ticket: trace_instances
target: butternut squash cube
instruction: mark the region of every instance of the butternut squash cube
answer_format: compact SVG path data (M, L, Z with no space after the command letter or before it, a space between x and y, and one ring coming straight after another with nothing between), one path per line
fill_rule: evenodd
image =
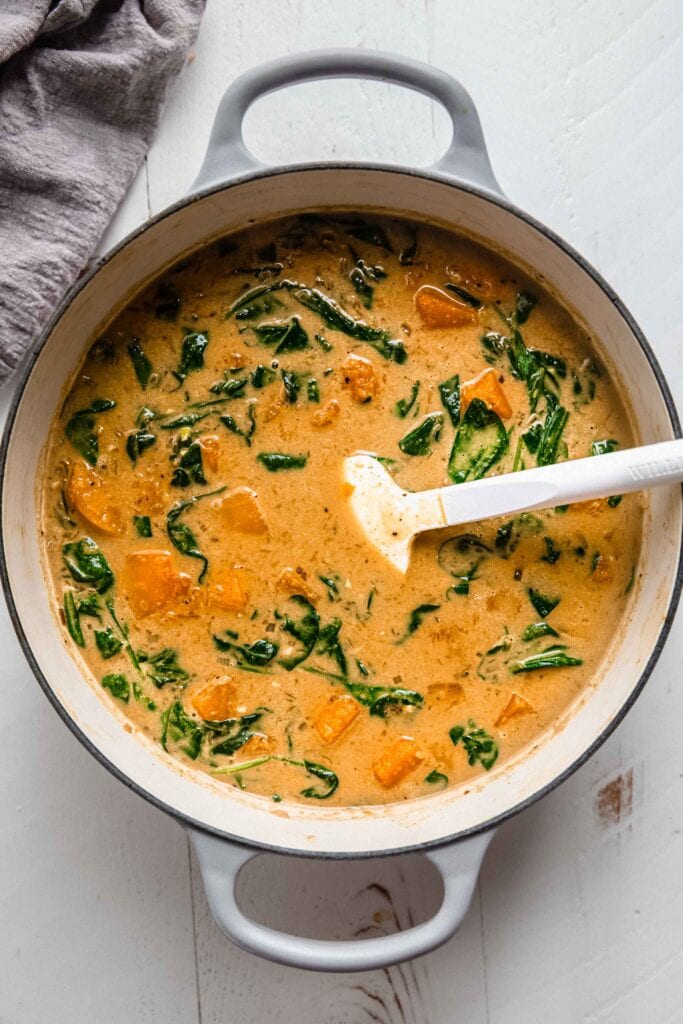
M598 583L604 583L613 581L614 577L614 565L615 561L614 556L599 554L595 560L592 576L593 580Z
M218 455L220 444L220 438L216 435L207 435L199 438L199 442L201 449L203 467L214 473L218 471Z
M373 364L369 359L351 353L341 365L342 378L344 385L348 387L352 400L360 404L364 404L371 400L378 392L378 381Z
M276 744L274 739L262 733L254 733L239 750L240 759L249 759L253 757L257 757L272 753L275 750Z
M312 424L317 427L321 427L330 425L338 419L341 409L339 402L335 399L331 399L312 415L311 420Z
M303 569L299 568L286 567L282 571L277 580L277 588L285 593L289 595L299 595L304 597L312 603L315 603L318 599L318 594L307 581L307 575Z
M90 524L105 533L111 535L120 534L123 530L120 512L111 503L104 480L94 469L84 463L77 462L73 466L65 490L66 499L70 508L74 509Z
M235 709L236 691L235 687L229 679L207 683L196 693L191 698L191 703L194 710L204 721L223 721L234 716Z
M432 329L436 329L462 326L475 323L477 319L477 313L472 307L432 285L423 285L417 291L414 299L416 308L425 327Z
M208 607L219 611L240 612L245 611L249 603L250 595L245 571L238 568L224 570L218 574L216 580L208 587L207 600Z
M499 381L496 371L492 368L487 368L470 381L464 382L461 386L461 405L463 413L475 398L479 399L502 419L511 418L513 410Z
M260 535L267 533L268 527L255 491L247 487L240 487L225 495L217 503L227 525L232 529L245 534Z
M505 707L502 710L494 723L496 727L500 727L506 724L509 720L535 712L534 707L527 701L517 693L513 693Z
M417 768L424 759L425 755L419 748L417 743L411 736L402 736L387 748L373 766L373 772L378 782L385 788L390 788L396 785Z
M314 714L314 726L321 740L326 743L331 744L337 741L344 732L349 728L360 712L360 706L349 694L341 694L335 696L319 708Z
M127 555L121 580L123 592L136 616L141 617L167 609L179 599L188 593L191 583L190 575L178 572L174 564L173 557L169 551L137 551Z

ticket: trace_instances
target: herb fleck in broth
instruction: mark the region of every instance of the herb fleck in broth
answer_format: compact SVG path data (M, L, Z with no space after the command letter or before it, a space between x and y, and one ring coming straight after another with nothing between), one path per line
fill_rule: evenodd
M547 293L497 256L443 230L391 220L309 215L251 230L185 260L135 299L92 347L50 436L44 497L47 560L66 629L109 699L171 754L224 782L272 798L358 806L428 795L497 768L557 721L591 680L618 629L637 562L642 526L642 497L630 494L421 536L405 579L385 564L363 539L348 512L341 477L342 456L359 449L373 451L404 488L422 489L631 446L635 439L617 389L577 324Z

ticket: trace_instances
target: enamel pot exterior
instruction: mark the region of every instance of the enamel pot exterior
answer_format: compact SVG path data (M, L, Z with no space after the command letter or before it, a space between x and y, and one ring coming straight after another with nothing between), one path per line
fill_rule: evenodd
M423 172L382 166L320 165L255 170L233 125L231 132L221 123L195 193L125 240L66 298L26 367L9 417L2 448L2 502L3 580L14 623L33 671L58 712L90 751L127 785L192 828L207 884L215 855L214 836L238 843L242 860L255 848L318 856L367 856L442 846L487 831L547 792L584 761L622 718L651 672L666 637L678 598L681 579L681 493L676 487L651 491L641 563L646 568L633 591L629 617L596 679L567 717L515 759L470 784L415 801L365 808L327 808L323 805L275 805L171 760L152 740L124 731L120 715L87 678L57 621L42 567L40 522L36 488L47 433L89 339L105 327L119 308L170 263L212 240L246 226L303 210L340 209L381 211L449 226L501 251L558 294L584 324L627 393L643 444L681 435L671 396L653 355L634 322L605 282L568 245L498 195L481 138L465 136L461 151L476 150L477 158ZM415 80L414 65L397 58L381 58L393 62L391 73L380 68L372 77L392 78L436 96L434 81L453 81L428 69L429 85ZM296 963L313 968L357 969L357 958L344 962L302 952ZM301 72L303 58L294 58L276 82L271 74L267 89L292 81L291 63L298 60L299 79L321 75ZM266 85L252 84L231 112L240 114ZM222 158L245 171L226 183ZM369 74L367 53L359 68L341 62L347 74ZM282 961L283 956L243 940L241 944ZM430 941L407 950L413 956L438 943ZM395 951L369 966L405 958ZM399 79L395 67L411 70Z

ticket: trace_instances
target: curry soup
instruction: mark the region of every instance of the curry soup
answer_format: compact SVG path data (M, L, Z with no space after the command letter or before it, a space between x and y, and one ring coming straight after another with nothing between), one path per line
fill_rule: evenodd
M246 231L185 260L135 298L92 346L51 431L43 489L45 551L63 624L97 682L131 723L181 761L266 798L359 805L409 799L468 781L506 762L560 719L594 677L620 624L637 569L642 523L641 496L615 497L424 535L417 543L405 578L368 546L348 509L341 476L342 457L359 449L374 452L403 488L417 490L631 446L635 439L617 388L578 323L542 288L500 257L440 228L342 215L305 215Z

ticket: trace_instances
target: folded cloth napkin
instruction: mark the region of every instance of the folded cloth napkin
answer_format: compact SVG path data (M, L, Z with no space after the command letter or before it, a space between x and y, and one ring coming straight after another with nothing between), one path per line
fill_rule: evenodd
M9 376L49 318L61 297L82 271L137 170L153 136L170 85L183 66L188 48L196 38L204 0L0 0L0 383Z

